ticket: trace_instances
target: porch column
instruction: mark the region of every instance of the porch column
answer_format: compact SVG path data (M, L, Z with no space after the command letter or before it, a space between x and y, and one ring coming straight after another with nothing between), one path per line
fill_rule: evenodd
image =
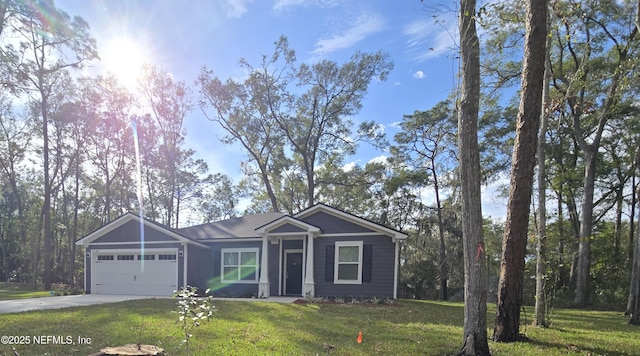
M269 290L270 288L268 274L268 234L264 234L262 237L262 246L261 261L260 274L258 294L258 298L269 298Z
M309 296L314 297L315 295L314 267L314 240L313 235L310 231L307 235L306 265L305 272L304 285L303 296Z

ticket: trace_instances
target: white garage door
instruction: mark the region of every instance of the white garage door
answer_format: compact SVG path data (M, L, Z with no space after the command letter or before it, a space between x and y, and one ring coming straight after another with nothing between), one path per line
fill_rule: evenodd
M178 267L177 262L177 249L146 249L143 257L139 250L92 250L91 286L92 285L91 293L98 294L137 295L160 296L171 296L177 288Z

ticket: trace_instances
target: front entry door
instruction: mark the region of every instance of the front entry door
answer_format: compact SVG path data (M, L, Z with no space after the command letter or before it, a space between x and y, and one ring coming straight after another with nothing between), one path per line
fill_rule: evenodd
M302 295L302 276L303 254L298 252L285 253L286 258L285 283L285 295Z

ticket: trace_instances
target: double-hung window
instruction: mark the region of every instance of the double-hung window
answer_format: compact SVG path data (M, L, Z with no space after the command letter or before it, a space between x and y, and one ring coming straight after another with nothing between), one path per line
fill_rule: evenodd
M244 282L258 282L258 248L240 248L238 249L222 249L221 252L222 259L221 274L221 282L225 283Z
M334 283L339 284L362 284L363 246L362 241L338 241L335 245Z

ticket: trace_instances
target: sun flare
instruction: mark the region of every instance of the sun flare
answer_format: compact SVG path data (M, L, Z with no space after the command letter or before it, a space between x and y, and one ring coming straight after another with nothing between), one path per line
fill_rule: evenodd
M102 58L106 71L111 73L116 76L120 84L130 89L134 88L138 77L139 77L144 64L149 61L144 51L142 46L131 38L122 37L120 38L115 38L106 43L105 49L103 51Z

